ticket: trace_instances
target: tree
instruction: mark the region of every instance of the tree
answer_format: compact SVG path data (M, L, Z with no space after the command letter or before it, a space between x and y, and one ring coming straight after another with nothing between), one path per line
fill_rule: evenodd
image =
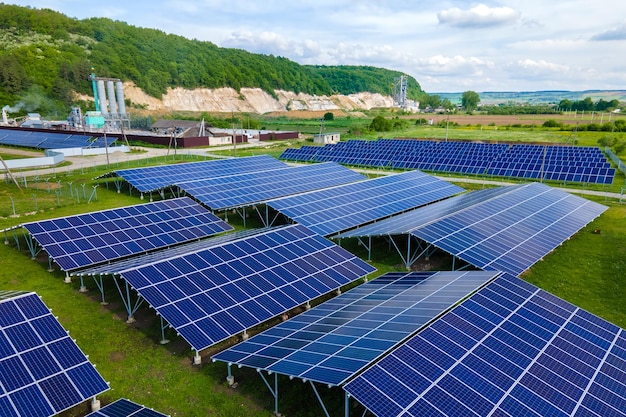
M328 112L324 114L323 119L326 121L330 121L334 120L334 114L332 112Z
M471 112L476 109L480 102L480 98L479 94L474 91L466 91L462 93L462 98L461 102L463 107L467 112Z
M450 111L454 110L455 107L453 103L447 98L446 98L442 101L441 105L445 110Z

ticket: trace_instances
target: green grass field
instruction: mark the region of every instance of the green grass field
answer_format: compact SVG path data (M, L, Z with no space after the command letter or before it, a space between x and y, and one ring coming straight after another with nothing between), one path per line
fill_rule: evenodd
M0 289L34 291L38 293L111 385L111 390L99 397L104 404L122 397L127 398L173 416L271 416L273 408L273 400L265 385L254 370L234 369L235 378L239 385L235 390L226 386L226 365L207 361L210 352L203 352L203 365L192 366L193 354L188 345L169 330L165 334L172 342L161 346L159 323L153 310L143 306L137 314L138 322L127 325L124 309L111 281L105 284L108 305L102 307L99 294L93 282L85 281L90 292L80 293L77 279L71 284L63 284L64 274L59 271L48 272L46 259L31 260L19 230L7 233L8 245L0 245ZM626 272L626 205L606 198L595 199L609 207L605 213L524 274L524 279L622 327L626 327L626 287L623 282ZM96 181L91 179L118 167L94 167L79 169L63 168L50 180L28 178L26 190L20 191L10 182L0 183L0 231L26 222L141 203L138 194L130 195L126 187L118 194L112 182ZM295 417L321 416L322 412L310 387L300 381L280 378L280 412ZM394 270L402 270L401 259L382 242L375 246L371 263L378 268L377 275ZM332 415L343 415L343 391L320 386L320 391ZM238 150L238 156L267 153L277 156L282 152L282 146ZM122 164L121 169L156 163L173 163L174 159L158 158L150 162L145 161ZM345 241L343 246L365 260L367 255L363 248L350 241ZM86 403L64 413L63 417L83 416L89 411ZM228 221L237 228L244 227L238 216L230 215ZM246 226L253 227L261 224L250 218ZM98 195L88 201L95 184ZM192 160L180 154L177 161ZM14 239L17 235L20 243L19 251ZM463 188L479 187L459 183ZM19 217L12 217L14 208ZM235 341L231 341L218 346L223 347Z

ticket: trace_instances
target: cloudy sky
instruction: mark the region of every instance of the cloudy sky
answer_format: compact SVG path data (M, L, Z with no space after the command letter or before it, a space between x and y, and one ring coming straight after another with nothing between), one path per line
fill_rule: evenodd
M626 89L626 0L510 0L473 2L460 0L422 1L365 0L108 0L103 2L79 0L42 0L4 1L8 3L39 8L50 8L75 18L106 17L140 27L156 28L165 32L214 43L222 47L240 48L252 52L286 57L301 64L344 65L369 65L401 71L416 78L426 92L497 91L575 90L596 89Z

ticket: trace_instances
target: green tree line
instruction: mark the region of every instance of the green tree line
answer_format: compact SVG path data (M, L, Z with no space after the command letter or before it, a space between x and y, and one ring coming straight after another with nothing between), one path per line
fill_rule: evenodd
M276 89L316 95L345 94L365 91L391 94L390 85L400 73L380 68L368 67L321 67L301 65L283 57L251 53L243 50L219 47L212 43L169 34L159 30L135 27L124 22L104 18L74 19L52 10L0 4L0 103L11 103L20 100L25 95L42 96L41 102L49 103L36 108L43 113L66 111L73 100L73 92L91 95L91 85L88 78L93 68L97 76L118 78L132 81L148 94L158 98L166 92L168 87L203 88L233 87L236 91L244 87L261 88L273 96ZM409 96L417 97L422 91L416 80L409 78Z

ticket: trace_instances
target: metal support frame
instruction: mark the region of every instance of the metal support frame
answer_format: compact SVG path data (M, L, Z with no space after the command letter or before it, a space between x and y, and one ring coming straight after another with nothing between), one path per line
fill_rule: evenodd
M243 223L243 227L246 227L246 210L245 206L241 208L241 212L238 208L234 208L234 210L242 219Z
M279 415L278 408L278 374L274 372L274 389L270 384L265 377L260 369L258 369L257 372L260 376L263 381L274 398L274 413L277 417ZM229 365L229 372L230 370L230 363ZM269 372L267 376L271 375Z
M161 315L159 315L160 320L161 336L160 344L166 344L170 342L169 340L165 338L165 329L170 326L165 322L165 321Z
M269 206L266 205L266 213L265 215L264 226L269 227L274 224L274 223L279 216L280 214L278 211L270 223L269 216Z
M96 279L96 275L92 275L92 277L101 294L101 305L108 305L108 303L105 299L105 295L103 283L103 274L98 274L99 280Z
M130 284L124 279L125 290L123 291L118 282L117 278L113 274L113 280L115 284L122 299L125 308L128 314L128 318L126 322L130 324L135 321L134 317L134 313L138 310L142 303L143 303L144 299L139 295L133 306L131 299Z
M122 178L120 177L114 177L114 179L113 181L116 188L118 194L121 193L122 183L122 181L117 178ZM129 195L132 195L132 187L129 186Z
M26 244L29 250L31 255L31 259L35 259L37 255L41 250L42 249L37 249L37 243L27 231L23 231L24 235Z

